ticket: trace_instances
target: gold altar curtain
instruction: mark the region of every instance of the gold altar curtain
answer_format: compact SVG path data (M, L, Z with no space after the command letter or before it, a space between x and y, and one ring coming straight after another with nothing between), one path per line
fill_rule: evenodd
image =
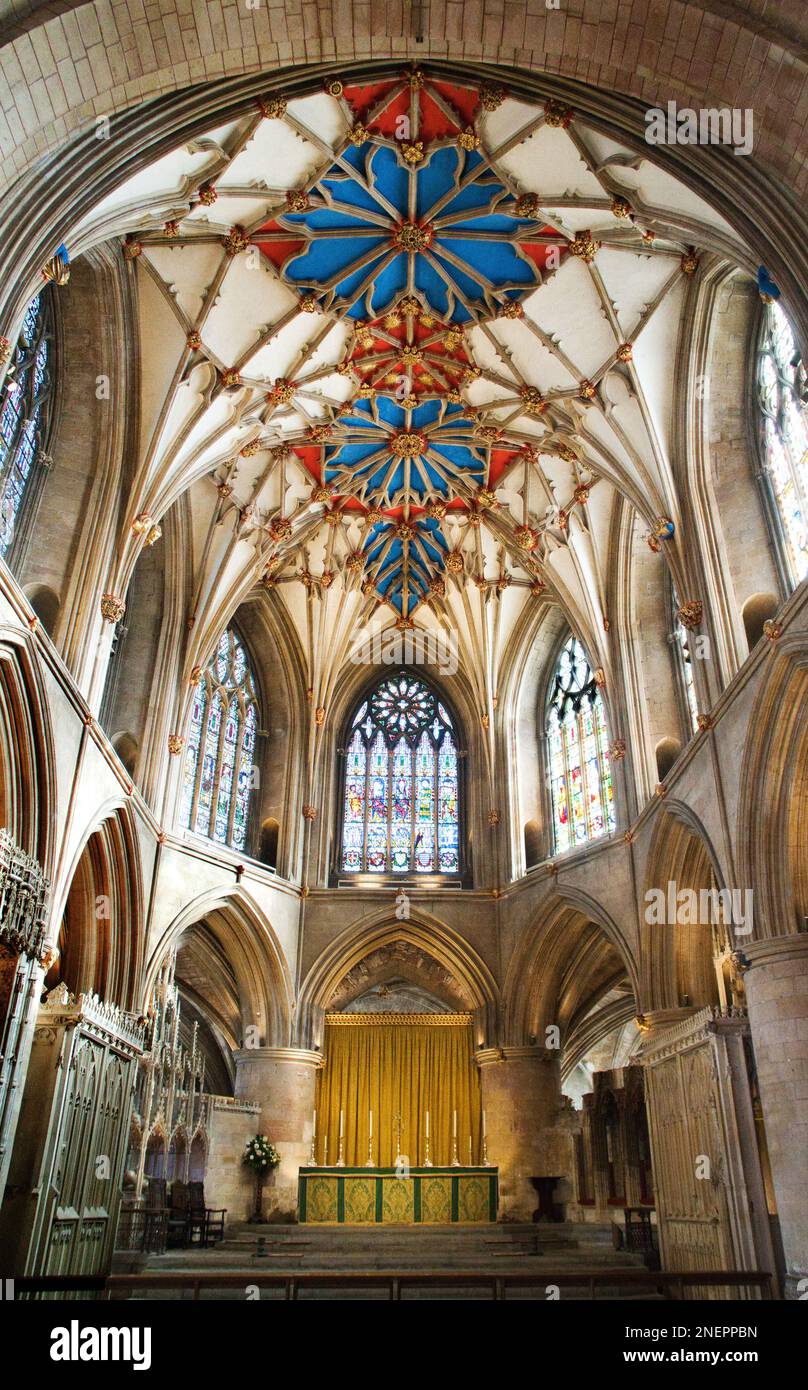
M373 1160L378 1167L394 1167L396 1152L395 1115L401 1115L401 1151L412 1167L423 1165L426 1155L426 1112L429 1111L430 1159L435 1166L446 1166L452 1162L453 1112L457 1111L457 1154L461 1165L469 1164L469 1138L472 1163L481 1163L481 1110L479 1072L473 1056L471 1020L467 1015L421 1015L418 1023L398 1021L391 1015L343 1015L336 1024L325 1020L324 1063L317 1082L316 1162L334 1164L338 1159L340 1111L344 1114L343 1158L347 1166L363 1166L368 1160L370 1111L373 1115ZM323 1150L327 1135L327 1158Z

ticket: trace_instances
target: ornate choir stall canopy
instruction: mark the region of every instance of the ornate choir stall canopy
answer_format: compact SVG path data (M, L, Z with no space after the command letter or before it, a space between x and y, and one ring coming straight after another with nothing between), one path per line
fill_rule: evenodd
M339 1013L326 1015L324 1066L319 1075L310 1167L301 1169L299 1204L302 1221L360 1223L477 1222L497 1219L497 1173L488 1166L478 1071L474 1060L470 1013Z

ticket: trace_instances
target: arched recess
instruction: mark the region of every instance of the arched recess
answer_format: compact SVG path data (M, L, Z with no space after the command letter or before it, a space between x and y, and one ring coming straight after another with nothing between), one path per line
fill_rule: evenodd
M348 976L353 975L358 990L397 976L419 985L428 980L428 988L451 1008L474 1014L474 1044L481 1047L495 1041L500 991L489 968L469 944L439 920L416 910L408 921L391 920L388 908L353 923L324 950L305 978L299 996L295 1045L302 1047L322 1046L323 1017Z
M127 804L111 812L84 837L69 878L58 937L58 954L46 979L49 988L62 980L73 993L93 993L128 1010L135 1007L145 948L143 886L136 825L133 813Z
M524 853L524 868L528 870L538 865L541 859L541 834L539 822L535 818L525 822L523 829Z
M151 545L144 545L135 564L125 596L125 613L114 629L98 721L110 736L127 769L139 785L142 780L138 759L151 718L155 680L165 660L163 649L167 636L166 626L170 618L171 601L167 592L168 568L166 552L172 540L177 541L177 526L173 518L167 518L163 536ZM128 766L126 755L135 761L133 766ZM118 745L122 738L127 741L123 749Z
M141 1007L145 1008L161 965L172 950L181 951L184 938L197 943L196 957L215 965L213 973L226 983L231 999L237 999L238 1018L231 1009L215 1021L220 1035L229 1045L243 1046L247 1037L254 1037L256 1046L288 1046L290 1037L293 1000L291 977L280 944L268 920L258 905L242 886L229 891L211 890L187 904L164 931L150 953L141 990ZM191 1001L201 1011L204 1001L198 996Z
M648 857L641 901L642 1011L719 1005L727 1001L722 999L717 977L728 959L732 941L730 927L721 920L728 915L713 895L726 887L719 859L705 830L695 813L683 803L670 801L658 817Z
M659 740L655 748L655 756L658 781L663 782L681 753L681 742L678 738L669 737Z
M54 634L60 610L60 602L58 594L48 584L34 584L26 586L24 591L27 599L45 631L52 638Z
M533 862L538 862L552 854L552 825L547 780L546 738L544 726L546 695L556 652L568 627L563 614L555 604L543 603L533 609L526 609L512 638L499 682L499 707L507 741L503 750L507 772L506 784L510 807L511 846L510 857L513 877L520 877ZM535 859L529 860L528 846ZM531 827L531 835L526 834L528 823Z
M273 869L277 868L278 846L278 840L280 828L279 821L274 817L268 817L262 821L258 856L262 864Z
M741 774L738 792L738 871L741 884L755 887L754 938L767 938L804 930L808 909L808 661L808 644L804 633L780 639L771 658L771 667L754 703L749 720L749 731L740 761Z
M51 877L55 848L57 801L53 736L47 702L38 667L28 647L17 632L0 632L0 826L7 828L17 844L39 862L46 876Z
M764 626L767 620L773 619L780 605L780 598L773 592L759 592L750 596L743 605L742 616L748 648L750 652L762 637L764 633Z
M609 606L616 639L615 646L619 688L614 703L622 707L621 727L613 732L626 740L626 794L633 808L632 816L651 797L655 783L660 780L656 751L661 741L678 739L689 730L683 726L674 677L672 639L671 583L678 577L681 585L684 579L676 538L665 542L663 553L656 553L648 546L648 526L625 499L619 499L615 529L616 551Z
M559 1043L562 1049L582 1023L605 1002L622 999L635 1015L638 979L637 967L624 937L610 916L584 893L567 889L557 892L545 903L535 924L524 935L508 966L503 992L505 1045L543 1045L547 1027L556 1026L560 1031ZM603 1014L601 1033L596 1028L590 1044L615 1027L615 1020Z

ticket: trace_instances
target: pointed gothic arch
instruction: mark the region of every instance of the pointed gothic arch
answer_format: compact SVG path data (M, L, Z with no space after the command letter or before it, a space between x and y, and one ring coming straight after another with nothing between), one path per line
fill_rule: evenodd
M19 631L0 631L0 824L7 828L18 845L39 862L46 876L52 876L57 812L57 791L52 723L39 665L27 641L21 638Z
M287 1046L290 1037L293 1003L291 974L279 940L268 919L256 901L241 885L230 890L213 889L188 902L154 942L144 971L140 1006L145 1008L162 964L187 931L199 923L205 923L221 947L235 976L243 1037L247 1028L255 1028L263 1046Z
M506 1044L520 1047L534 1039L542 1046L544 1029L552 1025L561 1029L560 1046L565 1048L567 1031L580 1024L588 987L598 997L619 985L630 995L636 1013L639 980L637 963L624 933L596 900L569 885L559 886L542 904L511 957L503 988L503 1033Z
M722 919L725 914L724 899L712 896L726 887L722 864L706 830L691 807L671 798L658 816L646 863L640 907L641 921L643 1001L644 1010L720 1005L717 962L730 951L733 944L732 933Z
M299 995L296 1024L297 1046L309 1047L321 1041L324 1013L343 979L375 951L405 943L435 962L454 983L457 994L453 1007L463 998L468 1011L474 1014L475 1043L481 1047L496 1037L499 991L493 972L468 942L444 923L424 912L415 909L408 920L398 921L384 908L351 924L321 953L304 978Z
M134 1009L145 952L145 915L143 881L136 821L129 805L102 809L101 818L82 836L65 883L59 919L58 954L47 978L50 987L63 980L73 994L93 993L124 1008Z

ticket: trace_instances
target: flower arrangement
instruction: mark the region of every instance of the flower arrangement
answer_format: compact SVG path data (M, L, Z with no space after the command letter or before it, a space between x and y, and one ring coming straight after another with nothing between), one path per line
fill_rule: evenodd
M242 1161L246 1165L253 1169L258 1174L262 1174L277 1167L280 1162L280 1154L273 1144L269 1141L266 1135L256 1135L254 1139L249 1140L246 1146Z

